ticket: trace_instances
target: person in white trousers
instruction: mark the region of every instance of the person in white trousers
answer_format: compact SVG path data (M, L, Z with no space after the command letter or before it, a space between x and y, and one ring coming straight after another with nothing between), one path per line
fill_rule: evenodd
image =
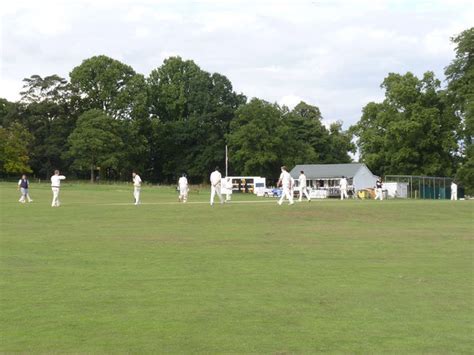
M135 205L139 205L141 203L140 200L141 185L142 181L140 177L136 172L132 172L132 177L134 189L133 196L134 194L134 203Z
M213 206L214 202L214 200L216 193L219 198L221 204L224 203L221 192L221 183L222 177L218 167L216 167L214 172L211 173L210 178L211 188L210 205Z
M19 200L20 203L25 203L27 199L29 203L34 201L30 198L29 191L29 180L28 180L26 175L22 175L21 179L18 182L18 190L22 191L21 192L21 196Z
M52 207L59 207L60 205L59 196L61 180L67 179L64 175L60 175L60 174L59 170L55 170L53 176L51 176L51 186L53 194Z
M179 201L185 203L187 202L188 196L189 187L188 186L188 181L186 176L187 175L183 173L181 177L180 177L178 181L179 193Z
M342 176L342 177L340 180L340 199L343 200L348 198L347 189L348 183L346 178L344 177L346 176Z
M304 194L308 201L309 202L311 201L310 197L308 193L307 182L306 176L304 173L304 171L301 171L298 179L299 183L299 202L301 202Z
M226 198L225 200L226 202L230 202L231 200L233 185L233 184L230 177L228 177L224 179L223 187L224 185Z
M281 173L278 181L277 186L281 186L283 190L282 193L281 197L278 202L279 205L283 205L282 204L285 198L287 198L289 202L289 206L290 205L294 204L292 190L292 180L291 176L288 172L286 166L282 166L281 169Z
M451 200L455 200L459 199L457 197L457 184L453 181L452 180L451 187Z
M376 193L375 200L380 199L378 200L383 200L383 187L382 180L379 178L376 183L376 187L375 191Z

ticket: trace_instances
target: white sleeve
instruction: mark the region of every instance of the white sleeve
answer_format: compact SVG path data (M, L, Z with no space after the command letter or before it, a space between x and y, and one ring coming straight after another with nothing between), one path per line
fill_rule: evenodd
M65 176L61 175L59 177L60 180L64 180L67 178Z
M21 178L18 182L18 185L21 185Z

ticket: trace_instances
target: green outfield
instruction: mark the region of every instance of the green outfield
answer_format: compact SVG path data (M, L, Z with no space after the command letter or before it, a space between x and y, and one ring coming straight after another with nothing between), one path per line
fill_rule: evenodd
M20 205L15 184L2 183L0 187L1 221L0 352L75 352L192 353L306 353L323 352L356 353L472 353L474 349L473 201L318 201L278 206L275 200L238 195L232 204L208 206L208 190L192 190L188 205L178 204L176 191L168 187L143 187L141 206L133 206L131 185L98 185L65 183L61 193L61 208L50 208L51 192L48 186L33 184L31 193L34 203Z

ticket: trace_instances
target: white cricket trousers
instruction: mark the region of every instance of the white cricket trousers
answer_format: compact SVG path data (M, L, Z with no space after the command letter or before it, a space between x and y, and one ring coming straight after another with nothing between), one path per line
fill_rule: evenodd
M224 201L221 192L221 185L219 184L215 185L217 186L211 185L211 191L210 204L211 206L214 204L214 200L216 193L218 197L219 197L221 205Z
M28 188L20 188L21 192L21 196L18 202L25 203L27 198L28 202L32 202L32 200L29 194Z
M301 203L303 195L303 193L309 202L311 200L309 194L308 195L308 190L306 186L304 187L300 187L299 190L299 200Z
M342 200L346 198L346 199L348 198L347 189L341 188L340 191L341 196L340 194L341 200Z
M459 199L457 197L457 191L452 191L451 194L451 200L455 200Z
M59 197L59 193L60 189L57 187L52 187L53 196L52 205L50 206L55 207L59 207L60 205Z
M140 203L140 197L141 187L135 186L134 187L134 191L133 193L135 201L135 205L141 204Z
M188 202L187 201L188 195L188 188L186 187L180 187L179 190L180 191L179 196L179 200L184 203Z
M293 195L292 192L289 187L283 187L283 189L281 197L278 202L278 203L280 206L283 202L286 197L289 201L289 204L293 204L294 203L293 199Z
M375 199L383 200L383 193L382 188L377 188L376 190L376 194Z

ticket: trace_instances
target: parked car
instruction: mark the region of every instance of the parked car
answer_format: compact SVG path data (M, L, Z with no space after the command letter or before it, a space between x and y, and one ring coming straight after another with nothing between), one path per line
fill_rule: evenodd
M264 192L264 197L281 197L282 193L282 189L280 188L266 188Z

